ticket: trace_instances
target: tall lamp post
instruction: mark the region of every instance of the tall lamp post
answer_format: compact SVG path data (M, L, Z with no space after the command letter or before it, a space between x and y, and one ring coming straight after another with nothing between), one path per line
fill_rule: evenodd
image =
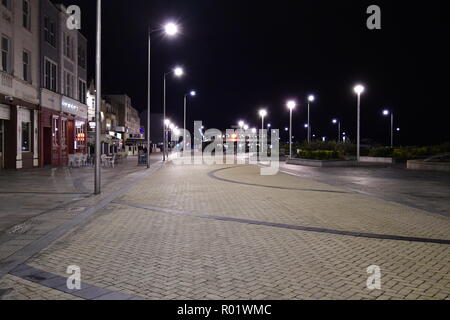
M267 115L267 111L265 109L261 109L259 112L259 116L261 117L262 121L261 131L260 142L260 152L262 155L262 151L264 147L263 142L264 144L264 120Z
M197 92L193 90L184 95L184 124L183 143L183 153L185 152L186 148L186 128L187 110L187 98L188 96L195 97L197 93L195 93Z
M101 193L101 171L100 167L101 155L100 139L101 121L100 117L101 105L102 100L101 97L101 0L97 0L97 5L96 48L96 98L95 111L96 125L95 148L95 174L94 193L97 195Z
M289 153L291 159L292 157L292 114L294 109L296 108L297 104L295 101L292 100L287 102L287 108L289 109L290 113L290 118L289 137Z
M315 101L315 96L313 95L309 95L308 100L308 132L308 143L312 142L311 141L311 133L310 116L310 104Z
M394 113L392 112L387 109L383 111L383 115L385 116L389 116L390 114L391 122L391 126L390 130L391 138L391 148L393 148L394 144Z
M169 75L173 73L176 77L180 77L183 76L184 72L182 68L180 67L176 67L171 71L164 74L164 86L163 109L163 118L166 119L166 89L167 75ZM166 153L168 157L167 148L167 137L166 132L167 130L164 126L163 133L163 161L166 161Z
M333 118L332 123L336 125L337 123L338 129L338 140L336 141L340 142L341 140L341 124L340 120L336 119L334 119Z
M354 91L357 95L357 160L359 163L360 159L360 111L361 99L361 95L364 91L365 89L363 85L362 85L359 84L354 87Z

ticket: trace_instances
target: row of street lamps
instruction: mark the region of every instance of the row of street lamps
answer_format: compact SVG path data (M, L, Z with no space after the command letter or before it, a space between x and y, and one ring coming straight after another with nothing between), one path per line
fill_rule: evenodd
M361 95L365 92L365 88L362 84L357 84L353 89L357 97L357 160L360 161L360 134L361 104ZM290 100L285 104L289 110L290 114L290 123L289 128L285 128L287 132L289 129L289 154L292 158L292 137L293 139L292 130L293 125L292 123L293 111L297 106L297 102L294 100ZM315 100L315 95L309 95L307 99L308 113L308 123L303 126L308 130L307 137L307 141L311 143L311 135L310 112L310 106ZM394 113L387 109L383 111L383 116L391 116L391 147L393 147L394 141ZM341 121L335 118L331 122L338 127L338 141L341 142ZM268 113L265 109L259 110L259 115L262 120L262 129L264 129L264 120ZM239 125L242 129L244 126L244 122L240 120ZM397 132L399 132L401 128L396 128Z

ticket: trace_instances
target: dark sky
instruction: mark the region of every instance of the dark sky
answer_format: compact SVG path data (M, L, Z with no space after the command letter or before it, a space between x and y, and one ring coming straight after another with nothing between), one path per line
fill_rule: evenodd
M354 136L356 131L356 97L352 90L354 83L361 82L368 88L362 99L362 136L385 143L389 141L389 121L380 114L385 107L394 108L396 116L396 126L402 129L397 141L402 144L420 144L450 140L449 120L448 116L450 56L448 45L449 18L444 9L444 1L429 0L420 5L410 1L333 1L315 0L311 1L201 0L103 0L103 93L125 93L132 97L134 107L142 112L146 107L147 48L147 30L149 24L156 27L171 19L176 20L182 27L183 34L174 39L167 39L156 34L153 38L152 63L152 111L162 111L163 74L179 63L186 68L187 75L182 79L170 79L168 83L168 116L182 126L183 94L192 87L198 91L198 96L189 102L189 122L202 119L206 126L224 129L236 124L239 119L244 119L253 126L261 125L256 111L263 105L270 111L267 120L282 130L288 123L289 115L284 102L289 98L296 98L301 103L294 116L294 135L303 139L306 135L306 96L312 92L318 97L312 108L312 132L321 136L335 137L337 129L330 123L333 117L341 118L344 131ZM64 4L78 4L82 9L82 32L89 38L89 77L94 78L95 56L95 0L67 0ZM382 8L382 30L371 31L366 28L366 8L373 3Z

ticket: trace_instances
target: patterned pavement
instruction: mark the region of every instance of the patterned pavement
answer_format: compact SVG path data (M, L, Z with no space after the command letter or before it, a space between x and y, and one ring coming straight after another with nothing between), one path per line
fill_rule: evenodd
M25 262L28 266L63 278L69 264L81 267L82 282L105 291L143 299L418 299L450 299L450 218L340 188L281 173L275 176L261 176L257 166L177 166L169 164L146 178L75 228ZM51 299L64 298L66 294L42 284L9 274L0 279L0 295L5 299ZM369 276L366 270L371 264L381 267L381 290L368 290L366 283ZM431 243L436 239L443 243Z

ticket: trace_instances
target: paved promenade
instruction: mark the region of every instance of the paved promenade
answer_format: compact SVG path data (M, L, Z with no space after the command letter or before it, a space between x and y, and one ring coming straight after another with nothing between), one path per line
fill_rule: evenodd
M110 297L125 299L450 299L450 221L448 217L366 194L362 194L344 186L326 184L307 178L281 173L275 176L260 176L258 166L178 166L167 164L145 174L137 173L128 179L136 182L127 189L121 189L102 200L104 205L74 222L78 216L66 217L66 226L46 241L38 238L16 254L4 258L0 266L4 273L0 281L0 299L100 299ZM66 270L71 264L81 267L83 291L70 291L64 285ZM367 286L367 268L373 264L381 268L381 289L369 290ZM25 238L32 237L34 228L20 234Z

